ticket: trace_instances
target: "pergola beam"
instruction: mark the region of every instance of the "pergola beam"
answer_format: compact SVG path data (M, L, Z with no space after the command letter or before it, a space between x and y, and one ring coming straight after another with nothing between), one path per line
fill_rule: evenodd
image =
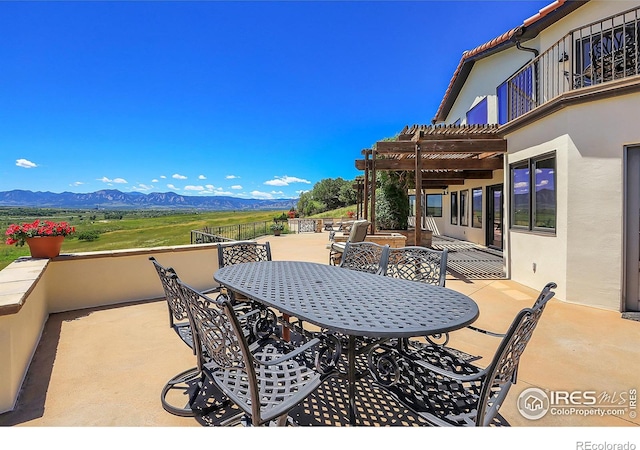
M478 138L474 139L449 139L427 140L420 142L421 152L423 155L431 153L479 153L479 154L491 152L506 153L506 141L503 139L483 139ZM376 143L376 153L381 154L397 154L402 153L411 154L415 152L415 147L416 143L411 141L381 141Z
M422 165L422 170L497 170L503 168L503 158L500 156L495 158L479 159L472 158L462 159L427 159L423 158ZM411 159L379 159L375 160L375 166L376 170L396 170L411 171L415 170L415 162L413 158ZM365 160L356 160L355 165L358 170L365 170L366 164ZM367 160L369 165L370 170L374 164L373 160Z

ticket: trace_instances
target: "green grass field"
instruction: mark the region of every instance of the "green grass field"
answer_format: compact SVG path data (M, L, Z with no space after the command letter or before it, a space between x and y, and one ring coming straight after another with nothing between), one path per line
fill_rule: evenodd
M41 220L66 221L76 227L77 233L65 239L62 249L64 253L152 247L190 244L190 231L204 228L206 226L220 226L256 222L271 221L285 211L236 211L199 212L153 211L93 211L19 208L0 208L0 226L3 231L12 223L20 223L31 222L37 218ZM30 255L28 246L18 247L6 245L3 233L0 248L0 270L19 257ZM100 237L94 241L79 240L78 235L84 231L97 231Z

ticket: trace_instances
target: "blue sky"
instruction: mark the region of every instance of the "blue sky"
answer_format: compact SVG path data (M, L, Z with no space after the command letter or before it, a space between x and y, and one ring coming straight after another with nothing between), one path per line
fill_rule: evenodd
M246 198L294 198L325 177L351 179L360 174L353 162L361 157L361 150L400 131L405 125L430 123L463 53L517 26L552 1L430 1L408 2L208 1L0 2L0 172L0 191L14 190L91 192L105 188L147 193L172 191L185 195L228 195Z

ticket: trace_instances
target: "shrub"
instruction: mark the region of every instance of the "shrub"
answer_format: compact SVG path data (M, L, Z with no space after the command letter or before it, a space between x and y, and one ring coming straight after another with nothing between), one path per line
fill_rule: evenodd
M77 236L79 240L88 241L90 242L98 239L100 234L98 231L94 230L86 230L77 233Z

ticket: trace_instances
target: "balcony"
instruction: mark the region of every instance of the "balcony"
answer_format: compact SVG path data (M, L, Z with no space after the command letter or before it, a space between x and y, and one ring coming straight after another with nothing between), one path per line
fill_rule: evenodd
M212 274L217 269L216 244L197 245L63 255L51 261L24 259L17 261L1 272L0 319L0 401L5 412L0 415L0 425L38 427L124 426L145 427L197 427L210 424L203 418L187 418L174 416L164 411L160 402L160 391L165 382L177 373L195 365L195 358L169 328L167 312L160 284L147 257L154 256L164 264L173 266L186 282L203 289L212 284ZM518 382L511 390L500 411L513 426L599 426L610 427L639 426L640 422L628 403L625 414L599 416L594 405L579 409L588 412L546 416L536 421L525 419L517 409L517 398L525 388L537 387L548 392L594 391L599 395L608 396L607 407L637 387L637 364L640 354L637 338L640 334L640 322L621 318L621 313L574 305L554 298L548 306L520 364ZM488 279L477 280L459 279L448 273L447 286L470 296L479 304L481 314L475 325L503 332L517 311L532 304L538 292L508 280ZM328 263L328 232L291 234L257 239L270 241L274 259ZM366 425L420 426L421 422L370 384L360 384L358 407ZM340 386L332 393L324 392L324 401L331 394L336 410L325 415L328 403L313 398L298 410L300 421L312 425L345 426L346 414L340 411ZM463 330L452 334L451 344L466 352L484 357L479 361L486 363L495 350L495 339ZM23 300L10 302L12 294Z
M512 121L539 107L573 91L590 87L601 87L637 76L640 72L639 46L640 22L640 7L624 12L573 30L507 80L505 97L499 100L501 107L507 107L507 120Z

